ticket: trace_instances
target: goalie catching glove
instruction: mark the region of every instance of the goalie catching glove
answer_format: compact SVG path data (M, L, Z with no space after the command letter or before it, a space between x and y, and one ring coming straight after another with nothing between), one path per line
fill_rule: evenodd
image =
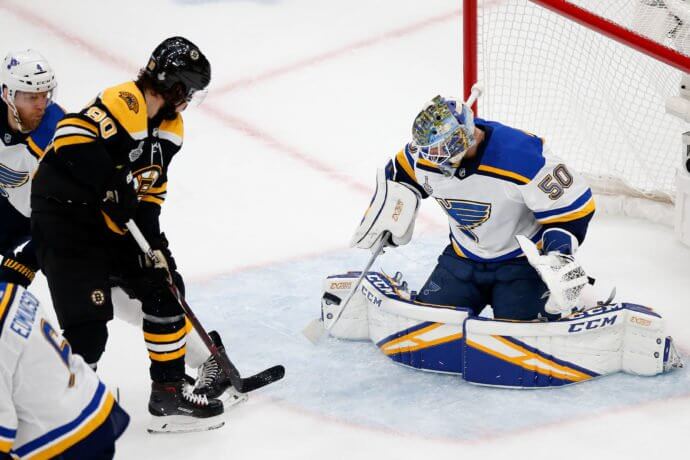
M393 164L389 163L386 168L377 170L376 190L371 202L351 242L351 246L366 249L373 248L386 232L390 233L389 239L385 244L395 246L406 245L411 239L414 229L415 220L419 207L421 197L417 191L404 184L398 183L389 179L390 175L386 172L391 170Z
M584 289L590 282L584 270L572 255L555 252L550 252L546 255L542 255L536 245L528 238L518 234L516 238L529 263L538 273L549 290L549 296L545 306L545 312L552 314L569 314L575 311L580 311L584 309L581 297Z

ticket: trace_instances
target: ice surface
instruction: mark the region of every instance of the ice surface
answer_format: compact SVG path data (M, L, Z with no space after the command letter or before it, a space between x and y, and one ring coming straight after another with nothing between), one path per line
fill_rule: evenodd
M331 339L314 348L298 331L318 311L320 284L313 274L333 274L362 265L363 251L350 250L220 277L207 284L203 294L192 298L203 310L206 321L214 324L230 342L251 336L251 346L236 349L237 360L257 363L268 357L287 365L289 380L270 391L272 398L332 417L360 424L409 434L465 440L557 422L574 417L591 416L615 409L658 399L690 394L690 374L686 369L656 378L647 378L619 375L556 390L497 390L470 385L455 376L426 373L396 365L376 349L372 343L342 341ZM407 252L413 259L403 257L393 251L380 259L380 268L411 273L411 279L422 280L429 271L428 263L418 264L414 260L434 261L440 234L419 240ZM413 280L413 287L421 283Z
M117 459L395 459L444 458L518 459L645 458L682 458L690 425L690 388L687 370L656 378L610 377L560 390L512 391L471 387L455 377L421 373L394 365L371 344L329 340L314 348L298 331L318 313L321 281L326 275L362 267L368 254L345 247L371 196L376 170L406 142L411 121L423 102L438 94L456 95L461 86L460 2L453 0L250 1L134 0L95 3L84 0L0 0L0 41L3 49L37 48L52 62L59 79L58 101L69 110L77 110L104 87L131 79L161 38L182 33L205 50L214 68L210 96L198 110L185 112L185 145L171 167L169 191L161 222L188 286L189 302L206 325L221 331L231 355L244 375L281 362L287 366L287 378L250 396L251 400L227 414L227 425L216 431L177 436L147 435L148 361L141 331L115 320L109 325L111 336L98 372L111 387L117 387L133 423L118 444ZM670 331L682 349L689 350L690 251L674 241L669 229L640 221L597 217L579 256L590 274L618 285L620 298L653 307L668 318ZM413 288L421 285L447 241L443 215L434 203L424 203L413 243L383 256L375 268L403 272ZM51 301L43 278L39 275L32 288L46 305Z

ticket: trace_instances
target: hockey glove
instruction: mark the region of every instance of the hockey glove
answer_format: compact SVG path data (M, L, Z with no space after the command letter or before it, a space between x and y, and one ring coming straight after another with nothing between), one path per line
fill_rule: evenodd
M351 241L351 246L363 249L371 249L378 243L385 234L389 234L388 240L384 242L386 246L391 246L395 247L407 244L411 239L420 202L421 196L416 190L406 184L395 182L387 178L387 171L380 168L377 172L377 182L376 191L372 200Z
M5 256L0 267L0 281L17 284L26 288L33 280L35 276L35 270L31 268L27 265L14 258Z
M156 258L155 262L151 260L145 255L141 254L139 258L140 265L144 272L143 275L152 290L156 290L167 289L168 285L172 283L184 295L185 290L183 281L181 275L176 271L177 266L168 247L168 242L163 233L160 237L150 239L150 243Z
M133 217L136 211L138 203L137 194L133 187L131 173L126 174L119 172L113 176L111 181L106 188L106 190L101 207L102 211L120 228L124 228L126 223Z
M549 290L549 296L545 305L545 312L552 314L569 314L583 309L580 297L584 287L589 284L589 279L581 266L572 255L563 254L556 252L551 252L545 255L541 254L535 244L525 236L517 235L516 238L529 263L538 273Z

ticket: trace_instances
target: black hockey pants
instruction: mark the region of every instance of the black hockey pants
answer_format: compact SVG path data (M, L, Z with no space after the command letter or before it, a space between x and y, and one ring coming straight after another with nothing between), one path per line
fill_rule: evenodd
M32 234L40 267L47 278L53 304L61 327L74 352L81 355L89 364L96 364L104 351L108 336L106 323L114 317L111 290L115 278L127 285L127 293L141 301L144 314L144 335L151 360L151 379L160 382L178 381L184 377L185 332L185 316L175 300L163 287L153 288L145 279L145 274L138 270L139 250L128 235L122 236L112 234L105 225L97 207L56 205L50 209L34 209L32 217Z

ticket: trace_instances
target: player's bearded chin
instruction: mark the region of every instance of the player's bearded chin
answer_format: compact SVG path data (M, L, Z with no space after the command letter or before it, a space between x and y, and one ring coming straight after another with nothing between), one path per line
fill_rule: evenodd
M22 124L22 128L27 131L32 131L36 129L40 123L43 117L45 112L45 108L38 109L23 111L22 109L18 109L19 118Z
M184 88L176 84L173 88L163 95L165 102L161 108L159 114L163 119L170 120L174 120L177 115L177 107L185 103L186 103Z
M162 119L169 120L174 120L177 115L176 109L174 105L168 101L166 101L159 111L159 115Z

